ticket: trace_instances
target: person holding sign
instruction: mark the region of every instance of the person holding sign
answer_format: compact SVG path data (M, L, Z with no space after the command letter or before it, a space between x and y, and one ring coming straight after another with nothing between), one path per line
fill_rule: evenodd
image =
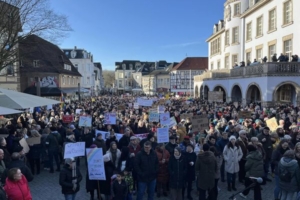
M67 158L66 160L65 158L65 164L59 176L59 184L61 185L62 189L62 194L64 194L65 198L65 200L75 200L76 195L79 190L80 190L80 186L79 183L81 182L82 178L82 176L79 169L77 167L76 169L76 164L75 160L71 158Z

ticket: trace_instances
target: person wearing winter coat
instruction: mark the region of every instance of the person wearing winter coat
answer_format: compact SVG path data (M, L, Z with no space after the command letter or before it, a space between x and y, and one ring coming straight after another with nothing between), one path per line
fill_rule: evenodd
M117 144L115 142L111 142L110 145L110 147L106 153L107 154L109 155L110 159L116 168L118 168L119 162L119 160L121 156L121 152L118 148L117 150Z
M105 141L106 145L106 149L109 149L110 148L110 144L113 142L115 142L118 146L118 141L115 134L114 130L112 130L114 129L110 130L110 135L109 135L107 139L106 137L106 143Z
M179 146L176 144L176 137L174 136L170 136L169 139L169 143L167 143L167 146L166 144L165 149L170 153L168 154L173 155L174 153L174 151L175 147Z
M221 138L216 142L217 150L223 154L223 151L225 147L228 143L229 141L228 137L228 133L226 132L222 132ZM222 182L225 182L225 162L223 158L222 161L223 159L220 171L221 179Z
M60 168L59 155L62 142L62 139L59 133L57 132L56 127L53 126L50 128L51 132L47 137L45 143L47 147L49 160L50 164L50 173L54 173L53 163L53 159L54 157L57 167L56 171L60 171Z
M159 166L157 155L152 149L151 143L152 142L149 141L145 142L142 150L138 153L137 153L134 165L134 170L136 171L137 175L138 185L138 189L137 200L142 200L147 187L148 191L148 198L149 200L153 200L154 199L154 195L158 170L158 164Z
M279 182L278 165L281 159L285 152L289 150L289 145L287 140L283 139L282 139L275 150L274 150L272 154L271 163L274 165L275 169L275 180L274 197L275 199L279 199L280 191Z
M34 176L35 172L36 174L40 174L40 161L42 150L42 144L35 144L33 145L29 145L30 147L30 149L27 155L29 163L30 163L31 171ZM32 130L31 133L30 138L38 138L36 139L41 140L41 135L36 130ZM35 170L36 167L36 172Z
M182 190L184 186L186 179L187 169L187 165L185 156L182 154L181 149L180 147L176 147L174 150L174 154L172 155L171 156L169 161L168 168L170 175L169 185L170 189L170 195L171 195L170 199L175 200L181 200L182 198Z
M223 157L214 146L210 146L209 151L213 152L216 159L217 167L217 171L215 173L215 184L213 190L215 192L210 193L210 199L213 200L217 200L218 196L218 182L220 178L220 171L223 161Z
M187 189L187 198L190 200L192 199L191 194L192 188L192 184L194 180L195 182L195 170L196 158L197 158L196 154L193 149L194 149L192 144L188 144L186 148L186 151L184 155L186 159L187 167L186 183L184 189L183 187L182 194L184 200L185 189Z
M243 154L241 149L236 143L236 137L234 136L230 136L229 141L229 142L225 147L223 153L223 157L225 161L225 170L227 173L227 177L228 191L231 191L231 189L235 191L236 191L235 182L236 177L236 173L239 172L239 162L242 158Z
M285 152L278 165L279 183L279 184L281 191L280 200L290 200L294 199L294 197L299 190L300 182L300 172L298 164L296 160L295 159L295 155L293 150L289 150Z
M213 152L209 151L210 146L208 144L204 144L203 147L203 151L200 152L197 157L195 168L195 170L197 178L197 186L199 189L199 200L206 200L206 192L208 191L209 194L214 193L213 189L215 185L215 175L217 171L217 162Z
M135 193L136 192L137 184L137 174L135 170L134 169L134 164L137 153L141 151L141 148L139 144L138 143L137 137L133 136L131 136L130 139L130 143L128 147L129 149L129 153L130 161L129 159L130 164L126 166L128 166L132 167L126 170L132 171L133 183L133 191L131 192Z
M167 184L169 180L169 176L168 165L170 157L170 155L168 151L165 148L163 144L159 144L156 148L155 152L156 152L158 159L159 164L157 178L157 197L159 198L162 194L165 196L167 196Z
M29 187L28 183L25 176L22 174L20 169L18 168L13 168L8 171L8 176L6 179L4 189L9 200L32 200L32 198Z
M97 148L102 148L102 152L104 156L106 153L106 144L104 140L103 141L103 137L101 133L98 133L95 140L94 140L93 144L97 145Z
M128 187L125 181L122 177L123 177L123 173L117 173L116 175L116 179L112 182L111 191L112 200L122 200L126 199L128 190Z
M247 134L246 130L240 130L239 133L239 138L237 139L237 143L241 149L243 154L243 156L241 160L239 162L239 169L238 178L239 182L243 183L245 178L245 167L247 152L248 139L246 134Z
M106 153L103 157L105 173L106 180L100 180L99 183L100 190L101 194L105 195L105 199L111 199L111 178L114 174L114 172L116 169L115 165L114 165L110 159L109 155L107 154Z
M79 169L76 166L76 162L74 159L68 158L66 159L65 160L65 164L63 168L60 173L59 178L59 183L62 189L62 194L64 194L65 198L65 200L70 200L70 199L74 200L78 191L80 190L80 183L82 179L82 176Z
M118 143L118 149L123 149L121 148L125 146L126 147L129 145L130 141L130 132L131 132L130 128L126 128L124 133L122 137L120 139Z
M262 200L260 184L255 180L250 178L251 177L263 177L264 173L263 162L263 158L261 153L260 152L254 145L251 144L247 146L248 154L246 158L245 169L246 174L245 183L245 188L248 188L251 184L255 184L253 188L254 188L254 199L257 200ZM245 190L241 193L240 194L241 197L246 198L250 191L250 188Z

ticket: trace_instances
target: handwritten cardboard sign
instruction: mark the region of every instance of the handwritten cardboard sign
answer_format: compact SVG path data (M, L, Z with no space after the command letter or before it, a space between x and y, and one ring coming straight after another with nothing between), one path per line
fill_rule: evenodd
M160 124L163 125L169 126L170 120L170 113L168 112L164 113L160 113L159 116L160 114Z
M269 127L272 132L275 131L276 131L276 130L278 126L278 125L277 121L275 117L272 118L267 120L266 119L266 123L268 127Z
M22 146L25 153L28 153L30 149L25 139L23 137L19 142L20 145Z
M243 119L250 118L251 118L251 111L239 111L238 114L239 118Z
M221 91L209 91L208 94L208 101L211 102L223 102L223 92Z
M105 124L116 124L116 113L106 113L105 116Z
M72 123L73 121L74 120L72 115L64 115L62 119L64 123Z
M209 123L207 116L203 115L199 116L201 115L195 115L197 116L193 116L192 120L191 118L192 124L192 131L195 132L195 131L198 132L203 132L207 127L208 129Z
M41 142L41 137L31 137L26 139L27 144L31 146L31 145L40 144Z
M68 158L72 158L82 156L86 155L85 154L85 142L78 142L74 143L66 143L64 147L64 159Z
M169 128L158 128L157 131L157 143L164 143L169 142Z
M90 116L80 116L79 120L79 124L78 125L82 127L91 127L92 125L92 117Z
M86 150L88 169L89 180L106 180L105 170L104 166L103 153L102 148L87 148Z
M159 122L159 113L154 112L150 112L149 115L149 122Z

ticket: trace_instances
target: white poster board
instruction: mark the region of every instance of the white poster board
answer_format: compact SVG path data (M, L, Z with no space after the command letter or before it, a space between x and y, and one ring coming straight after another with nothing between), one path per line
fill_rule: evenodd
M158 113L164 113L165 111L165 106L163 105L158 105L157 108L158 109Z
M149 122L159 122L159 113L150 112L149 115Z
M139 98L138 97L137 102L139 105L140 106L151 107L153 103L153 100L151 99L147 99Z
M161 113L160 116L160 124L163 125L169 126L170 122L170 116L169 112L165 112L167 113Z
M74 143L66 143L64 147L64 159L68 158L72 158L82 156L86 155L85 154L85 142L78 142Z
M177 124L175 117L174 116L170 118L169 128L173 127L174 125L178 125Z
M105 124L109 124L113 125L116 124L116 113L106 113L105 116Z
M80 116L79 121L79 122L78 126L83 127L91 127L92 125L92 117L90 116Z
M157 143L165 143L169 142L169 128L157 128Z
M81 114L79 113L83 110L81 109L76 109L75 112L75 114Z
M134 107L133 105L134 109L139 109L139 104L138 103L134 103Z
M109 132L108 132L97 130L95 130L95 139L97 136L99 132L102 136L102 138L105 142L108 138L109 140L110 134ZM116 139L119 141L123 135L124 134L116 133L115 132Z
M105 170L104 166L103 153L102 148L87 148L86 150L86 154L88 167L88 171L89 179L92 180L106 180Z

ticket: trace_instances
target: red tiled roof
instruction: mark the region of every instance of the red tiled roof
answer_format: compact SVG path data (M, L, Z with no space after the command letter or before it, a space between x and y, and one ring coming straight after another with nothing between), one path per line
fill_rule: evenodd
M174 67L173 68L171 71L182 70L203 70L208 69L208 57L188 57L186 58Z

